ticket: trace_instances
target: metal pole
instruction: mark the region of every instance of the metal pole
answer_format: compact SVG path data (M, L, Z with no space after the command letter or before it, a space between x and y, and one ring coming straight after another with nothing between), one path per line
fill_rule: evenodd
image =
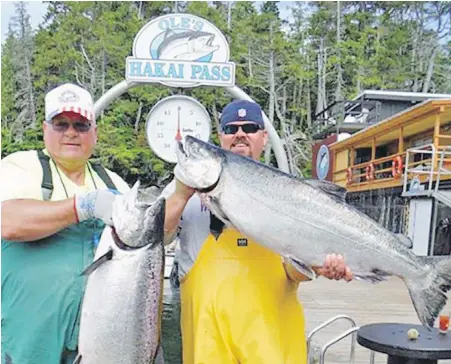
M375 352L371 350L370 355L370 364L374 364L375 360Z
M94 108L96 117L112 102L130 89L139 85L141 83L130 83L125 80L123 80L110 89L95 102ZM263 113L263 117L266 129L267 129L270 140L272 144L277 161L279 169L287 173L289 173L288 161L281 140L274 127L264 112ZM253 99L237 86L225 88L234 98L245 100L256 102Z
M353 338L352 339L354 343L355 338L355 334L359 329L359 327L352 327L352 328L346 331L342 334L333 339L324 345L321 350L319 364L324 364L325 360L325 356L327 351L329 347L340 341L351 334L353 334ZM350 361L351 359L350 364L353 364L354 358L354 353L352 350Z
M123 80L111 88L96 101L94 107L96 117L99 116L102 111L103 110L108 107L110 103L111 103L120 96L126 92L130 89L139 85L139 83L130 83L125 80Z

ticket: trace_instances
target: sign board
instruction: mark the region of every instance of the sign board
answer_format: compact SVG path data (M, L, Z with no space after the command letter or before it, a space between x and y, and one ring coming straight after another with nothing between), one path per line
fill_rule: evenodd
M326 138L318 141L312 146L312 178L313 178L325 181L333 181L333 177L334 161L335 155L329 146L337 141L337 134L332 134Z
M330 156L329 149L327 145L323 144L320 148L317 155L316 164L316 172L319 180L325 180L329 171L330 161Z
M127 82L152 83L159 83L172 87L195 87L203 85L230 87L235 85L235 64L229 61L229 46L227 40L218 28L204 19L190 14L169 14L152 20L142 27L135 37L133 47L133 56L126 58L126 77Z

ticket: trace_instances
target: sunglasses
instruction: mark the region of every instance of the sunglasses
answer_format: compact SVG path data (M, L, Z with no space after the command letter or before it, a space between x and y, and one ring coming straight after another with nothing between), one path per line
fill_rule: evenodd
M92 125L91 123L87 122L79 121L71 123L70 123L66 121L50 121L52 122L47 122L52 126L53 130L57 131L58 132L66 132L69 128L72 124L72 126L77 132L81 133L85 133L89 131Z
M232 135L238 132L238 131L240 127L242 131L247 134L253 134L257 132L262 129L260 125L253 123L249 123L240 125L230 124L223 127L223 130L224 134Z

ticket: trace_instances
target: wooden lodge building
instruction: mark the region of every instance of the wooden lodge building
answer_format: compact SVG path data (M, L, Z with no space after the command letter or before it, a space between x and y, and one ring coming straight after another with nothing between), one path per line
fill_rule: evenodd
M347 201L395 233L402 233L410 237L413 243L413 251L418 255L451 255L451 94L437 94L389 91L365 91L353 99L331 105L316 116L312 168L313 178L331 181L348 189Z

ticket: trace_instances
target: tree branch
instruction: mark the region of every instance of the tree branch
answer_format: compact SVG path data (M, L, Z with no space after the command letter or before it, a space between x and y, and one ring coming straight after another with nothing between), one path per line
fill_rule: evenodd
M89 59L82 43L80 43L80 46L82 53L88 64L92 71L93 69L94 71L94 66L93 68L92 64Z

